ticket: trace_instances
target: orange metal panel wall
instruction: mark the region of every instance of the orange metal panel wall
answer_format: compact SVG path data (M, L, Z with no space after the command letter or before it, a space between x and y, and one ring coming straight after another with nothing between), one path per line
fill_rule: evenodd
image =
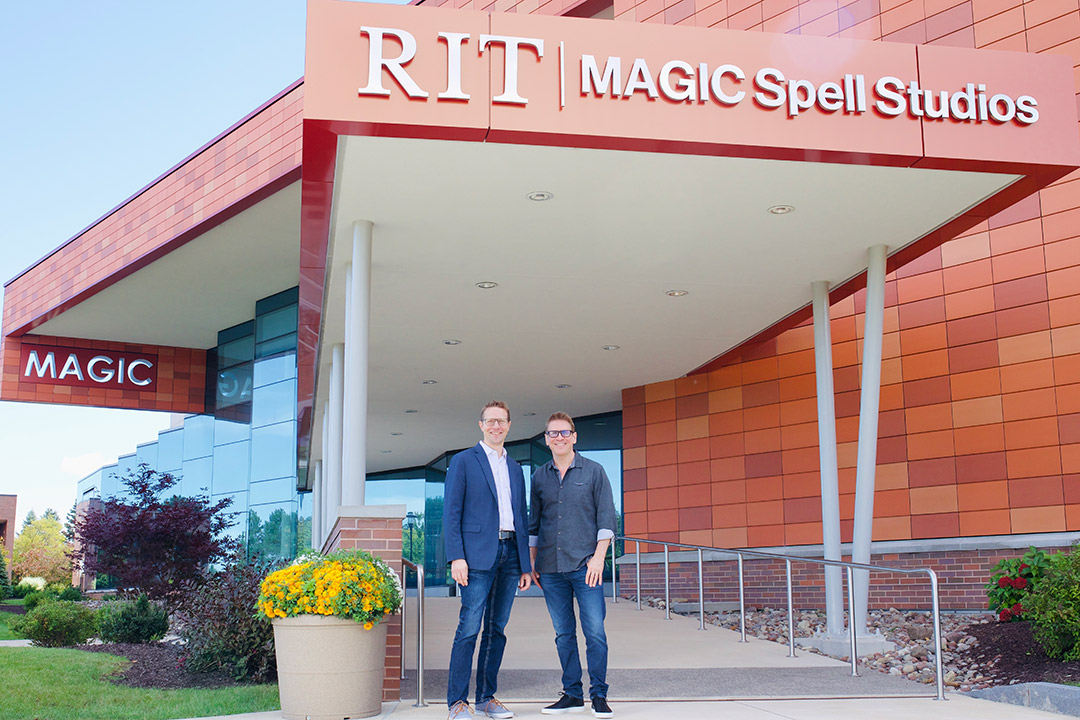
M90 294L184 240L185 234L300 166L302 89L300 85L267 104L114 210L5 287L3 334L25 331L71 301Z
M185 413L200 413L205 411L206 380L206 351L195 349L31 335L25 335L19 338L9 336L4 340L0 365L4 370L0 391L1 400L152 410ZM22 344L71 348L92 348L105 351L125 352L156 355L157 359L157 381L154 390L112 389L41 384L24 382L19 371Z

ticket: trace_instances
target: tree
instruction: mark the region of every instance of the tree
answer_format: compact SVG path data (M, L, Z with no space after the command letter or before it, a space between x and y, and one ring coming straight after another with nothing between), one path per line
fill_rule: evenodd
M7 552L2 538L0 538L0 600L10 597L12 589L7 570Z
M154 470L144 463L129 471L120 480L127 492L91 505L75 522L75 534L78 541L73 557L89 573L102 573L115 577L119 586L164 602L170 608L175 604L182 582L200 580L209 564L222 561L234 551L237 543L225 533L233 523L232 513L226 512L232 501L229 497L212 504L207 496L182 497L168 493L179 481L178 477Z
M37 521L36 513L31 509L26 516L23 523L23 529Z
M50 583L56 582L69 583L71 579L71 564L69 556L69 546L64 537L61 525L55 511L47 510L39 520L32 511L28 515L21 532L16 536L13 547L12 574L18 577L41 577Z

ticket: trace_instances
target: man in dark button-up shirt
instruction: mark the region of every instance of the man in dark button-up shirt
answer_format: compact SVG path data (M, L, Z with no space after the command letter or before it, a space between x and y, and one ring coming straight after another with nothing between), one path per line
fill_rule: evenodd
M611 718L613 714L606 700L608 688L606 681L608 649L604 624L606 609L602 583L606 551L614 535L616 517L611 487L602 465L573 452L577 438L572 417L558 411L549 418L544 438L553 456L552 461L539 468L532 477L529 541L534 579L542 588L556 634L556 645L562 668L562 695L555 703L542 709L543 714L558 714L583 710L582 666L578 651L574 602L576 596L585 638L592 714L600 718Z

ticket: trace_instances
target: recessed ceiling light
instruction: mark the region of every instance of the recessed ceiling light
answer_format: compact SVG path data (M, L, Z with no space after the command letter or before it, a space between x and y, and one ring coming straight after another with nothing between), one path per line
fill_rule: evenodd
M432 385L437 384L438 381L431 379L427 380L422 381L422 385Z
M775 205L768 208L768 212L775 215L782 215L787 214L793 212L795 208L791 205L782 204L778 205Z
M414 414L418 413L418 410L414 409L407 409L403 412L405 412L405 414Z
M384 454L388 454L392 452L391 450L382 450L381 452Z
M670 290L666 291L666 294L671 297L682 297L688 295L690 291L684 290L680 290L676 289L674 290Z
M498 283L491 281L482 281L476 283L476 287L482 289L493 289L499 287Z
M572 385L571 384L567 384L563 383L565 384L558 384L554 386L558 389L567 389L572 387Z
M523 417L531 417L536 415L536 413L534 412L524 412L526 413L522 413Z
M615 345L604 345L606 346L602 346L602 350L608 351L612 351L619 350L621 346Z
M393 436L400 436L404 434L401 432L391 432L390 434Z
M553 193L546 191L534 191L527 194L526 197L530 200L537 202L541 202L549 200L554 197Z
M456 346L462 344L462 341L458 339L447 339L443 341L444 345L452 346Z

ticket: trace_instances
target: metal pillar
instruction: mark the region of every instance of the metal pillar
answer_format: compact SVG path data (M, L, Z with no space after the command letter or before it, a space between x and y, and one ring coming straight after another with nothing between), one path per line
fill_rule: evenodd
M332 525L328 495L330 466L329 437L329 400L324 406L322 417L322 449L322 499L320 511L321 515L321 534L318 540L317 549L321 550Z
M346 329L344 359L342 489L342 505L363 505L365 498L368 379L371 260L373 225L366 221L356 221L353 226L352 261L347 270L345 321Z
M323 519L322 515L324 502L322 472L323 474L323 464L321 458L313 463L313 477L311 499L312 528L311 537L311 544L313 549L320 549L322 544L323 524Z
M327 468L325 487L328 506L328 519L326 530L328 536L332 531L338 517L339 509L342 503L342 459L343 437L342 429L343 389L343 345L337 344L332 348L328 428L329 432L328 453L323 466Z
M860 414L858 442L852 561L869 565L874 500L883 331L884 294L887 248L884 244L869 248L862 362ZM869 573L865 569L854 572L855 606L852 610L852 621L857 633L866 633L867 608L869 589Z
M828 290L827 281L812 282L813 311L818 421L820 477L824 559L838 561L842 559L841 552L834 387ZM825 566L826 633L831 636L839 636L843 631L843 590L842 569L837 566Z

